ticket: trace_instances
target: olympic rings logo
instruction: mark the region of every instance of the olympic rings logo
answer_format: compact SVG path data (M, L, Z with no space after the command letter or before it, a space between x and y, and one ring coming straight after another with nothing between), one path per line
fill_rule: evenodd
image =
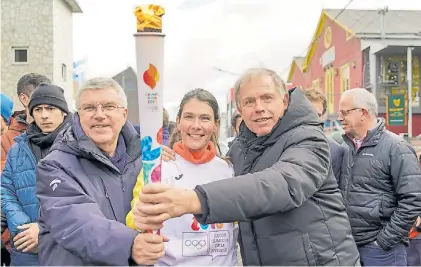
M186 240L185 243L184 243L186 247L188 247L192 246L199 250L206 246L206 243L208 243L204 240Z

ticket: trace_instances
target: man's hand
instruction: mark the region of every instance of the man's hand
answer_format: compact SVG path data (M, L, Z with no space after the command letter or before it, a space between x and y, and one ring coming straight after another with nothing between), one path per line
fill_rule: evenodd
M418 217L416 223L416 227L419 227L421 224L421 217Z
M175 156L175 152L170 148L166 146L162 146L162 152L161 156L162 160L166 162L171 161L176 159Z
M36 253L38 249L38 242L39 228L38 223L29 223L31 224L26 224L16 227L20 230L25 230L15 236L13 240L14 242L14 246L15 246L17 250L19 250L23 252L28 252L30 251Z
M142 192L139 195L139 200L133 212L136 228L143 230L157 230L162 228L164 222L168 219L181 216L185 214L200 214L201 210L201 203L196 193L192 190L188 190L170 187L170 186L162 184L148 184L142 188Z
M165 237L154 234L148 233L141 233L136 236L132 248L131 258L139 265L143 265L148 266L154 265L157 261L159 259L165 255L164 246L164 242L169 241Z

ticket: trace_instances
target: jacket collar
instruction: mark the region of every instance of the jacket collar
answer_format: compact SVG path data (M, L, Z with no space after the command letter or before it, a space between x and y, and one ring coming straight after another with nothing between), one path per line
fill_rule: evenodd
M10 124L8 128L8 130L11 130L20 132L24 132L26 129L28 125L28 124L26 121L26 115L25 111L17 111L11 116L10 120Z
M71 126L59 136L50 151L57 150L64 151L84 158L95 159L116 169L116 167L111 163L110 159L105 156L97 146L83 131L80 122L77 112L73 117L73 121ZM126 153L128 154L129 158L128 162L131 162L139 158L141 154L140 137L130 122L127 121L122 128L120 134L124 139L127 148Z
M368 131L366 137L364 137L363 141L360 147L373 146L377 145L383 134L386 130L385 125L385 119L383 118L377 118L377 122L376 127ZM343 135L344 140L348 140L354 144L353 138L351 137L346 134Z

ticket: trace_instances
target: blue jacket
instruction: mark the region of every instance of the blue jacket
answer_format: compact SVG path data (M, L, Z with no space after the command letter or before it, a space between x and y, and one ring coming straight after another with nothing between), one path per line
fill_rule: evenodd
M32 265L31 262L36 259L36 255L31 253L21 253L14 249L13 238L21 231L16 228L24 224L36 222L38 218L39 210L39 203L35 193L36 187L36 167L37 165L35 157L29 147L27 134L23 133L15 138L16 143L12 147L8 153L6 164L1 177L1 203L2 211L6 214L8 228L11 234L12 252L12 262L17 265L21 265L16 262L17 260L24 265Z
M132 192L142 166L140 144L140 137L129 122L124 125L121 134L127 147L122 153L127 153L127 159L121 169L115 166L83 132L80 125L79 118L76 113L73 121L73 125L59 136L47 156L39 162L37 174L37 195L40 201L40 230L38 256L40 265L68 266L107 265L128 266L133 242L138 232L126 226L125 221L126 216L131 209Z

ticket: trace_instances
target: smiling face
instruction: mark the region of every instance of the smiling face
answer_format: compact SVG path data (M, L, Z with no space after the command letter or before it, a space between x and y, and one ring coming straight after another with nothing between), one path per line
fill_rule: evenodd
M282 95L280 92L275 86L271 77L267 75L260 75L252 78L243 84L242 84L238 93L238 110L248 129L258 136L263 136L269 134L277 123L283 116L288 105L289 99L288 92Z
M354 99L352 94L344 94L341 98L339 104L339 115L338 119L342 122L343 129L346 134L353 136L357 135L358 136L360 132L364 132L364 121L366 118L367 113L364 109L355 107Z
M100 148L108 153L112 153L115 149L121 130L127 119L127 108L120 106L122 105L122 101L118 93L113 88L106 88L104 89L88 89L82 92L79 98L80 107L79 110L80 122L83 130L88 137Z
M44 134L47 134L52 132L57 129L58 126L63 122L65 114L58 108L54 106L48 105L46 105L42 104L44 105L39 105L33 108L33 117L36 124Z
M183 144L193 152L197 152L205 150L213 134L217 134L219 130L219 122L215 121L214 111L208 103L199 100L195 98L191 98L181 107L182 109L181 115L177 119L177 129L180 133Z

